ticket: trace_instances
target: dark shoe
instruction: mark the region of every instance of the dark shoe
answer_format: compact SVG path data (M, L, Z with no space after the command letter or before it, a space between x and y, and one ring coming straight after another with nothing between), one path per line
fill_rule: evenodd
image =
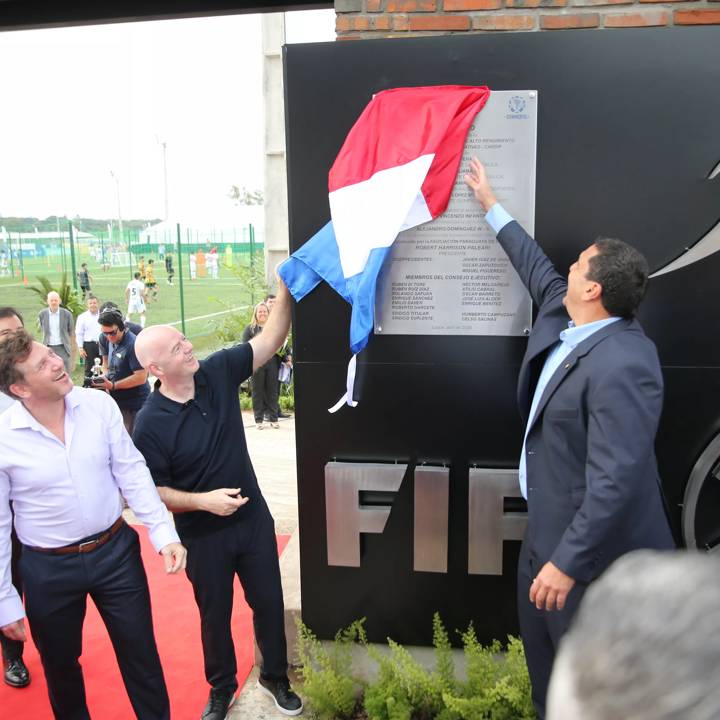
M8 685L17 688L23 688L30 684L31 679L29 672L22 659L4 661L4 682Z
M225 720L229 709L236 700L236 690L224 689L217 689L213 688L210 692L208 700L200 720Z
M257 684L259 689L266 694L273 698L276 708L282 713L289 716L296 716L302 713L303 709L303 705L302 701L298 695L291 690L289 680L286 678L276 681L265 679L260 675Z
M285 419L291 418L292 416L291 414L287 414L281 411L278 415L278 418Z

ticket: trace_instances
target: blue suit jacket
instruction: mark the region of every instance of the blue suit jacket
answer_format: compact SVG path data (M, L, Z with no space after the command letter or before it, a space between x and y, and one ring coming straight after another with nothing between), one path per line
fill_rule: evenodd
M662 408L663 381L656 349L635 319L623 319L606 326L578 345L554 373L542 396L526 439L529 522L524 542L531 558L541 567L548 560L579 582L590 582L620 555L639 548L672 549L675 545L666 516L654 451L654 442ZM539 309L519 374L517 402L526 425L535 387L549 349L556 343L570 320L562 301L568 285L541 249L517 222L511 222L502 229L497 237Z

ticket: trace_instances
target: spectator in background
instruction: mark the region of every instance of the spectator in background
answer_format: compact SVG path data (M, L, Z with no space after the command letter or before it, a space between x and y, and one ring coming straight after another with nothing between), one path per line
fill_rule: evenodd
M69 375L71 371L70 359L71 357L73 326L73 317L70 311L60 305L60 296L56 291L50 291L47 296L48 307L38 314L38 321L43 334L43 344L51 348L62 360Z
M277 355L273 354L266 362L254 370L251 381L251 387L253 411L257 429L261 431L264 427L264 418L268 416L270 427L279 429L278 418L278 384L279 364ZM261 302L256 305L251 323L244 329L241 342L246 343L261 333L269 317L269 309L265 303Z
M189 255L189 259L190 279L195 281L197 274L197 256L195 252L191 252Z
M290 335L277 353L278 361L278 381L277 410L276 414L278 418L289 418L290 415L283 413L280 407L280 396L283 383L289 383L292 375L292 348L289 343ZM276 297L276 294L268 293L264 301L268 308L268 312L272 312ZM267 413L263 419L270 421L270 417Z
M3 250L0 254L0 276L9 276L10 274L8 263L8 258L6 253Z
M23 660L24 641L11 639L0 631L0 645L2 649L3 672L4 683L12 687L19 688L27 687L31 680L30 674ZM1 307L0 312L0 343L13 332L24 327L23 319L19 311L11 307ZM11 529L11 576L12 584L21 600L23 596L23 588L19 565L21 546L13 529ZM15 403L15 399L4 393L0 392L0 414Z
M126 322L130 320L131 315L135 314L139 315L141 328L145 326L146 318L146 308L145 301L147 290L141 278L141 274L136 272L133 279L127 284L125 292L125 297L127 304Z
M98 342L100 334L98 298L91 294L87 294L87 310L79 315L77 319L75 329L76 341L80 355L84 361L84 386L89 387L93 367L96 358L101 359Z
M91 290L91 282L93 279L89 272L87 267L87 263L82 263L80 271L77 274L80 287L82 291L82 299L85 300L86 296Z
M720 661L720 563L716 556L689 552L665 553L643 550L625 555L614 563L586 592L572 626L562 641L551 679L548 704L548 720L716 720L720 715L720 684L716 681Z
M164 259L167 276L167 283L172 286L175 272L173 266L173 256L169 253L166 254Z
M146 298L148 293L151 293L151 297L153 301L157 299L158 292L156 279L154 273L154 261L151 257L148 261L145 278Z
M143 282L145 281L146 273L145 261L144 256L140 256L137 267L139 272L140 278Z
M102 333L108 340L108 354L103 357L104 383L94 386L107 390L116 402L121 411L124 423L128 433L132 433L135 417L150 393L150 389L147 380L147 371L143 369L137 360L134 349L136 335L126 328L122 315L118 310L107 310L98 317Z

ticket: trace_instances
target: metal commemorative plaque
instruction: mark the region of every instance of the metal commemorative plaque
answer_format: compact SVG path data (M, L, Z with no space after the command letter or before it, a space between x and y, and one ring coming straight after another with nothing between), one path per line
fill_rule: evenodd
M538 93L529 91L493 91L485 106L477 116L468 134L460 167L446 212L436 219L400 233L394 243L378 280L375 308L375 334L417 335L493 335L512 336L528 334L531 326L531 298L495 237L494 231L484 220L484 212L463 180L472 156L477 156L484 164L499 202L532 236L534 231Z

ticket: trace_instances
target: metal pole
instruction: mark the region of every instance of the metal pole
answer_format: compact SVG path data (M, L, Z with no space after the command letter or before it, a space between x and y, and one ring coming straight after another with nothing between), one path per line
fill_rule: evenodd
M72 221L68 221L69 240L70 244L71 264L72 271L73 287L76 292L77 290L77 277L76 264L74 244L73 229Z
M181 324L183 335L186 335L185 317L184 296L183 269L183 264L181 244L181 232L180 225L178 222L177 227L177 261L179 276L180 311L181 313Z
M13 252L12 241L12 237L11 233L8 233L8 241L10 260L10 267L11 277L15 277L14 267Z
M250 254L250 267L253 268L254 266L254 256L255 252L254 243L254 229L252 224L249 224L249 232Z
M167 143L162 141L163 155L163 167L164 189L164 207L165 215L164 220L167 221L169 216L168 207L168 191L167 168Z
M24 284L25 281L24 264L23 260L22 239L21 235L22 234L18 233L19 245L19 260L21 275L21 279Z

